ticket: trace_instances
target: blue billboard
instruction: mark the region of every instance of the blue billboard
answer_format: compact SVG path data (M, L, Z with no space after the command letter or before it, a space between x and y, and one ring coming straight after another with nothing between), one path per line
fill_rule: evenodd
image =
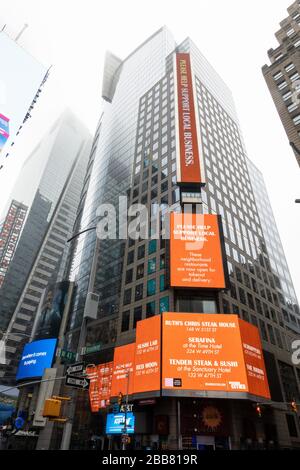
M38 378L42 377L46 368L50 368L52 364L57 342L57 339L45 339L26 344L23 351L16 378L18 381L30 378Z
M120 413L116 414L108 414L107 416L106 429L106 434L121 434L125 433L124 427L125 423L125 413ZM127 423L126 430L126 434L133 434L134 432L135 421L135 417L133 413L129 412L131 413L127 413L127 417L126 421Z

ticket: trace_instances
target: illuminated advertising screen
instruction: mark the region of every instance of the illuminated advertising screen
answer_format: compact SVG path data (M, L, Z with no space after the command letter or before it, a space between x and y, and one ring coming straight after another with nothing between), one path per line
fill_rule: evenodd
M120 413L116 414L108 414L107 416L106 427L106 434L110 435L111 434L123 434L125 431L124 427L125 425L125 413ZM126 417L126 434L132 434L134 433L135 423L135 417L133 413L129 412Z
M127 388L129 394L133 394L133 375L134 369L135 347L135 343L126 345L115 348L114 355L113 375L112 378L111 397L118 396L121 392L124 396L127 392Z
M2 114L0 112L0 154L2 150L9 137L9 119Z
M258 328L251 324L243 320L239 319L239 323L246 370L248 382L249 392L251 394L265 397L269 397L270 395L266 371L262 349L262 345Z
M201 173L200 162L200 155L197 130L195 104L193 88L193 80L190 59L190 55L186 53L177 53L176 60L177 100L177 112L178 116L177 127L177 138L179 146L179 157L177 173L177 179L178 183L194 183L199 184L204 183L204 179Z
M25 345L19 365L16 379L18 381L30 378L40 378L43 376L45 368L51 368L55 352L57 341L57 339L47 339L32 342Z
M92 367L88 367L86 370L88 376L90 380L89 394L91 410L93 412L98 412L100 408L105 408L109 403L110 398L111 394L111 388L113 368L113 362L109 362Z
M220 219L217 215L203 214L190 214L170 213L170 281L171 287L193 288L216 289L222 289L226 288L226 278L220 234Z
M265 370L263 363L261 346L257 344L257 337L251 325L243 325L241 333L238 315L207 314L163 313L163 351L162 384L163 394L168 396L168 391L177 391L179 395L183 391L188 391L191 396L200 396L200 392L225 392L231 395L237 393L250 393L254 395L270 398ZM249 378L249 372L246 365L254 367L252 359L245 363L245 348L252 354L254 348L259 357L260 374L256 371L255 381ZM246 339L244 343L248 345L243 347L243 335ZM258 386L257 380L261 381Z
M134 381L134 394L160 390L160 374L161 334L161 316L155 316L148 319L138 322L137 323L136 335L135 352Z

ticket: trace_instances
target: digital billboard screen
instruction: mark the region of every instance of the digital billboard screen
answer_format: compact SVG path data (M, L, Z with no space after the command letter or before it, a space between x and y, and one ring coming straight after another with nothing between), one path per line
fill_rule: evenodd
M137 322L135 352L134 379L134 394L160 390L160 368L161 362L160 358L161 352L161 317L159 315Z
M45 339L26 344L24 348L17 372L17 381L24 380L30 378L40 378L43 376L45 368L51 368L55 352L57 341L57 339Z
M106 434L123 434L125 431L124 427L125 425L125 413L120 413L116 414L108 414L107 416L106 427ZM134 433L135 421L135 417L133 413L129 412L126 417L126 434L132 434Z
M128 388L128 393L131 394L133 393L133 377L135 354L135 343L126 345L115 348L114 355L114 360L112 380L111 391L111 397L118 396L121 392L124 396L127 392L127 386Z
M200 184L205 182L201 173L199 144L198 140L195 103L193 87L193 79L190 58L190 54L186 53L177 53L175 57L176 63L177 101L176 105L178 118L177 125L177 139L179 142L179 157L177 175L177 179L178 183Z
M270 396L258 330L253 326L247 323L242 324L241 331L238 315L209 314L163 313L163 351L162 388L165 392L169 390L179 392L188 391L193 395L200 395L196 392L224 392L232 394L239 393L245 393L270 398ZM254 363L252 357L255 352L257 356ZM249 354L249 359L245 355L245 349ZM250 371L253 376L249 378Z
M217 215L199 214L191 214L171 213L170 218L170 281L171 287L214 289L226 289L226 278L219 226L220 220Z

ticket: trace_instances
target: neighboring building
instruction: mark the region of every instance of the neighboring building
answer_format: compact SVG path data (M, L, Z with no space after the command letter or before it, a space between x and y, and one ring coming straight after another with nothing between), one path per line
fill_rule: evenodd
M300 167L300 2L296 0L288 9L289 16L280 23L280 30L275 34L280 45L275 49L271 49L267 52L272 65L264 65L262 70L269 89L291 145L294 151L297 161Z
M26 161L20 173L13 195L23 196L30 208L13 260L8 270L0 292L0 328L9 334L6 350L7 365L0 370L1 381L5 381L5 376L10 377L11 382L18 363L18 355L26 339L26 335L30 334L35 315L43 294L49 283L54 283L62 280L69 248L67 241L72 233L90 149L90 135L80 121L70 112L65 112L44 138Z
M28 207L21 203L17 201L13 200L8 211L5 219L3 223L0 228L0 289L1 289L4 279L14 255L16 248L23 226L27 212Z
M15 138L19 133L26 122L30 117L49 74L49 70L37 60L24 48L8 35L4 26L0 33L0 54L2 66L0 73L0 100L1 106L0 113L0 170L9 154L9 147L14 145Z
M273 216L260 174L247 158L231 92L189 37L178 46L167 28L163 27L123 60L107 54L103 80L104 109L95 135L75 225L77 233L96 225L99 217L97 210L101 204L113 204L118 214L119 196L125 196L129 206L138 202L147 206L157 202L161 207L161 225L158 239L133 240L121 233L117 240L96 240L95 230L83 233L73 242L69 278L75 285L65 345L66 350L76 352L78 344L88 290L100 297L97 319L87 321L86 351L91 351L83 358L87 364L104 364L113 360L115 346L130 344L136 339L136 326L138 321L168 312L235 314L259 328L262 341L272 401L281 403L275 406L268 401L261 419L255 411L256 399L229 399L227 393L218 392L209 398L204 393L163 397L158 392L143 403L133 396L136 427L131 444L133 448L203 448L234 449L274 447L289 448L300 446L299 421L286 404L293 398L300 402L299 370L291 364L291 342L299 333L300 319L298 306L275 225L272 229L264 218L273 225ZM177 94L174 61L175 53L189 53L191 60L197 125L206 183L205 187L196 184L189 197L201 197L203 214L221 214L224 234L224 249L229 273L230 289L220 291L197 289L187 290L170 287L169 278L170 265L168 241L164 237L164 220L169 209L180 212L182 200L188 191L178 184L178 165L180 154L177 142ZM93 414L86 411L89 406L88 394L79 394L73 423L72 448L88 448L91 435L99 442L105 443L106 411ZM201 421L201 410L210 405L218 419L207 417L212 426ZM56 448L60 446L61 429L56 429L50 447ZM120 446L120 439L117 435L111 445ZM118 219L125 215L122 207ZM286 321L284 311L290 315Z

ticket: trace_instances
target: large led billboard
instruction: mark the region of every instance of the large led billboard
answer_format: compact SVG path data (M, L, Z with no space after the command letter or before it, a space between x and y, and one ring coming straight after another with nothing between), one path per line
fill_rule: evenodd
M100 408L105 408L109 402L111 394L111 390L113 367L113 362L109 362L95 366L91 366L86 369L87 374L90 380L89 394L91 410L93 412L98 412Z
M258 329L247 323L241 323L237 315L172 313L163 313L163 346L162 383L163 395L168 396L171 391L179 395L198 396L206 396L210 391L214 394L220 392L233 396L234 393L249 394L269 399L270 395Z
M160 391L161 341L161 316L155 316L148 319L138 322L136 332L135 354L134 377L134 393L137 394L139 393Z
M29 343L25 345L19 365L16 377L17 381L23 380L31 378L40 378L43 376L45 368L51 368L56 348L57 339L46 339L44 340L36 341Z
M178 157L177 168L177 182L188 184L204 184L203 173L201 169L201 162L198 137L197 132L197 121L193 85L193 79L190 58L190 54L184 53L177 53L175 57L175 65L176 73L175 78L177 86L176 104L177 112L177 120L176 124L177 132Z
M133 377L135 354L135 343L126 345L115 348L114 355L113 375L112 377L111 396L118 396L121 392L124 396L128 391L129 395L133 393Z
M125 431L124 426L125 428L125 413L120 413L116 414L108 414L107 416L106 427L106 434L110 435L111 434L123 434ZM135 418L134 414L130 412L131 413L127 413L126 420L126 434L133 434L134 432L135 422Z
M221 225L220 217L216 215L206 214L192 214L170 213L170 287L215 289L222 289L226 288L226 271L222 249L220 223Z

